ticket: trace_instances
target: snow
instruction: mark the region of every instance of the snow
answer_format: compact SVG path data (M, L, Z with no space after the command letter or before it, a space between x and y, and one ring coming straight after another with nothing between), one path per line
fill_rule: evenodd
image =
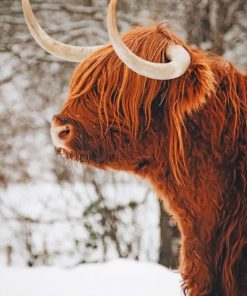
M119 256L116 252L114 245L111 241L107 242L107 251L103 248L101 237L92 241L97 248L87 247L88 242L92 242L89 229L85 225L90 225L95 233L101 236L103 231L100 214L92 213L84 218L84 212L90 205L99 200L93 184L83 182L56 184L52 182L38 182L25 184L10 184L5 188L0 190L0 264L7 264L6 252L8 245L13 248L11 264L22 266L31 260L36 266L44 263L42 258L46 258L46 264L67 267L72 267L82 261L91 262L112 260ZM128 253L129 258L138 258L142 260L157 261L159 252L160 239L159 224L159 208L157 199L147 185L142 183L121 183L117 182L113 185L107 182L99 186L104 197L104 202L110 210L122 205L125 209L119 212L118 216L121 221L117 225L117 238L124 253L127 244L131 244L131 249ZM31 255L25 241L30 236L29 242L32 246L32 251L35 255L35 261ZM135 202L139 205L134 211L127 207L129 202Z
M124 296L128 295L155 296L181 296L182 292L180 287L181 279L179 274L157 264L140 262L125 259L121 259L107 263L87 264L79 266L73 269L61 269L53 267L27 268L0 268L0 276L1 280L0 291L0 295L5 296L67 296L71 295L76 296Z

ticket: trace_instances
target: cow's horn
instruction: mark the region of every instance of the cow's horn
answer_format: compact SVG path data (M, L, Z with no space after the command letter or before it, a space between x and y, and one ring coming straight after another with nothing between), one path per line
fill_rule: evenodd
M64 60L72 62L81 62L85 60L89 55L98 49L102 47L102 46L83 47L77 46L68 45L57 41L46 34L40 26L36 18L33 13L29 0L22 0L22 5L25 18L30 31L32 35L38 44L44 49L51 54Z
M108 8L107 23L109 37L113 47L116 53L125 65L135 72L146 77L159 80L167 80L176 78L184 74L188 68L190 64L191 60L189 53L181 46L172 44L167 47L166 54L167 58L171 61L168 63L155 63L147 61L135 55L124 43L121 38L117 28L116 15L116 4L117 0L111 0Z

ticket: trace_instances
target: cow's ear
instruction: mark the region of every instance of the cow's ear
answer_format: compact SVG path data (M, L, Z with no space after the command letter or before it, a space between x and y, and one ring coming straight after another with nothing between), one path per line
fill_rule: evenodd
M192 61L190 66L186 73L181 77L177 79L171 81L169 89L170 96L171 100L170 105L174 112L178 112L178 115L184 117L184 115L189 115L193 112L199 110L215 90L215 79L214 74L211 68L211 63L209 58L205 54L198 50L194 50L192 53Z

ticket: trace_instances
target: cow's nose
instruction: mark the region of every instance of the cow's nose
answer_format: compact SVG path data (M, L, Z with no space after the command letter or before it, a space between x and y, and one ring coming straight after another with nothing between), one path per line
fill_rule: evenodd
M51 129L51 135L53 143L56 148L66 148L65 144L69 137L71 133L71 126L67 124L63 125L58 125L54 119L52 120Z

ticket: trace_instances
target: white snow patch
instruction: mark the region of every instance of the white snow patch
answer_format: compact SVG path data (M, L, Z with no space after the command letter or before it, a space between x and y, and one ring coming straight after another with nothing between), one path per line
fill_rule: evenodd
M148 296L162 296L166 295L171 296L178 296L182 295L181 284L181 279L179 274L159 265L151 263L144 263L123 259L103 264L85 264L73 269L61 269L52 267L30 268L0 268L0 276L1 280L0 291L0 295L7 296L67 296L71 295L76 296L131 296L135 295Z

